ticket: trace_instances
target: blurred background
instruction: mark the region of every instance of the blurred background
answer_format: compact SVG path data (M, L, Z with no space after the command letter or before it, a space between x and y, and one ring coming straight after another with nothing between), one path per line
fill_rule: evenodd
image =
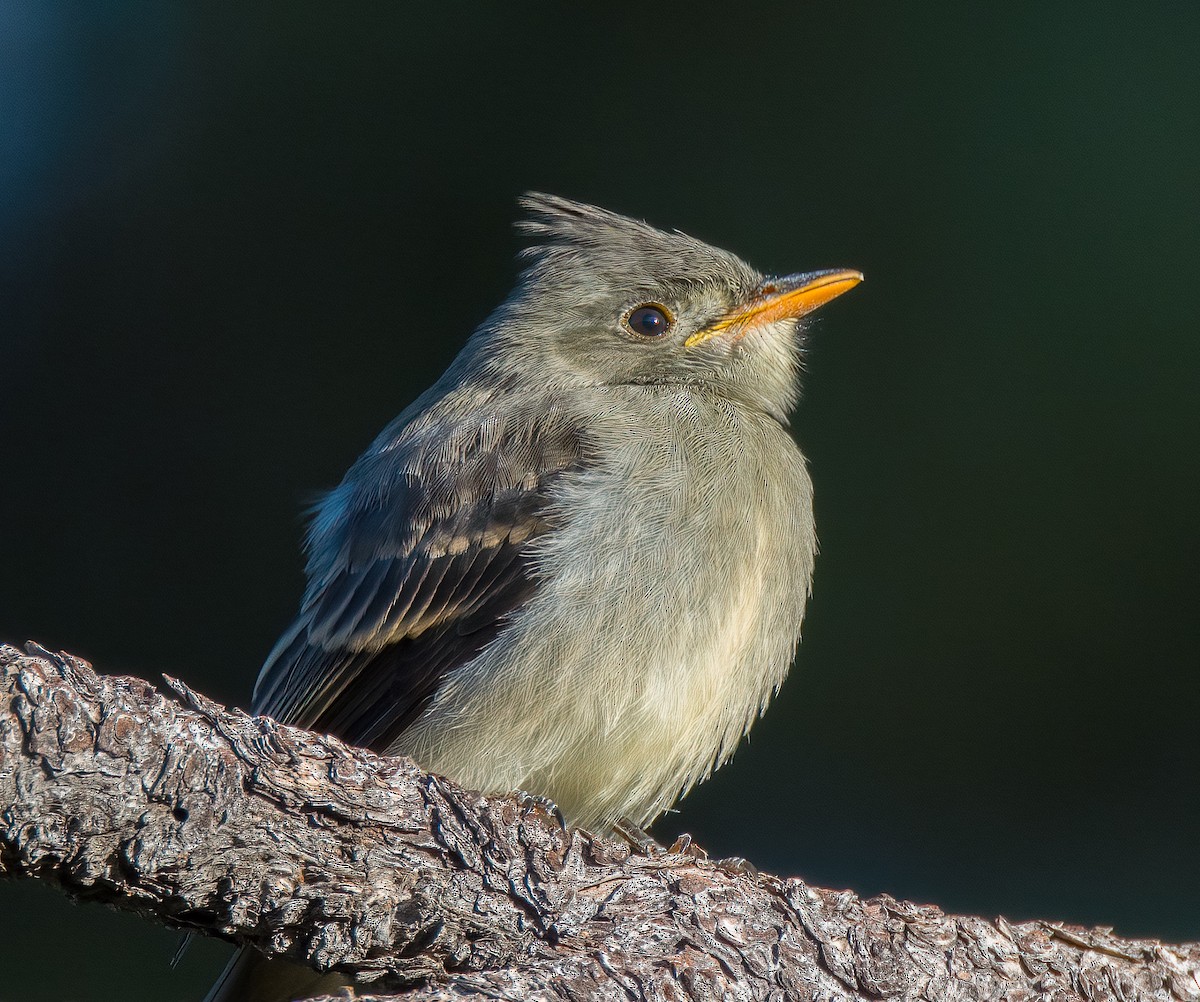
M798 669L736 760L655 829L663 839L690 830L708 850L829 887L895 895L959 912L1113 925L1121 935L1199 938L1200 555L1197 261L1200 245L1200 7L1190 3L809 5L560 5L513 0L507 4L210 6L201 4L0 4L0 569L0 639L69 649L108 673L173 674L223 702L244 704L261 660L293 612L302 586L299 509L311 490L331 487L379 428L434 379L514 280L514 197L529 187L577 197L705 238L775 272L852 265L869 281L825 310L812 340L806 393L793 427L813 465L822 548ZM0 885L0 1000L199 999L230 948L197 941L177 972L166 967L178 935L26 883Z

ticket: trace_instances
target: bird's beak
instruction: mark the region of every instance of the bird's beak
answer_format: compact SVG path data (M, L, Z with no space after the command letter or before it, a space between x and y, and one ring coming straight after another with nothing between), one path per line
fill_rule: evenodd
M733 340L739 340L752 330L763 325L786 319L798 319L853 288L864 279L863 273L853 270L825 270L766 280L758 287L745 304L739 306L713 324L689 336L684 343L686 348L696 345L728 332Z

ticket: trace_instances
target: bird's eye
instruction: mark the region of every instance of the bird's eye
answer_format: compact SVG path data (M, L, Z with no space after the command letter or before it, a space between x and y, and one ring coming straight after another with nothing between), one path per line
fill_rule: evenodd
M647 337L660 337L665 334L671 325L671 320L664 308L654 304L647 304L639 307L630 312L625 321L628 328L636 334Z

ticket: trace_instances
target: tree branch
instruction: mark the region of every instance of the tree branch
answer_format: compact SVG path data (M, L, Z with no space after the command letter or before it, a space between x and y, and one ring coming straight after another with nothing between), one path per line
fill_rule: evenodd
M406 990L405 999L930 999L1200 999L1200 946L1124 940L1106 930L948 916L935 907L828 891L706 859L683 839L669 850L639 855L624 844L564 829L546 803L523 795L482 796L422 772L408 760L378 756L321 736L227 710L168 678L166 696L139 679L98 676L79 658L0 646L0 878L37 877L78 898L100 901L176 927L225 938L318 967L351 972L374 991Z

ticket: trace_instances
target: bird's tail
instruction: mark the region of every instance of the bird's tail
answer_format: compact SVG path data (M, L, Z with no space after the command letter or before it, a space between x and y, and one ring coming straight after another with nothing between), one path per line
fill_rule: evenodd
M205 998L204 1002L286 1002L334 992L350 983L344 976L333 974L320 974L305 966L278 959L267 959L253 949L244 947L238 950Z

